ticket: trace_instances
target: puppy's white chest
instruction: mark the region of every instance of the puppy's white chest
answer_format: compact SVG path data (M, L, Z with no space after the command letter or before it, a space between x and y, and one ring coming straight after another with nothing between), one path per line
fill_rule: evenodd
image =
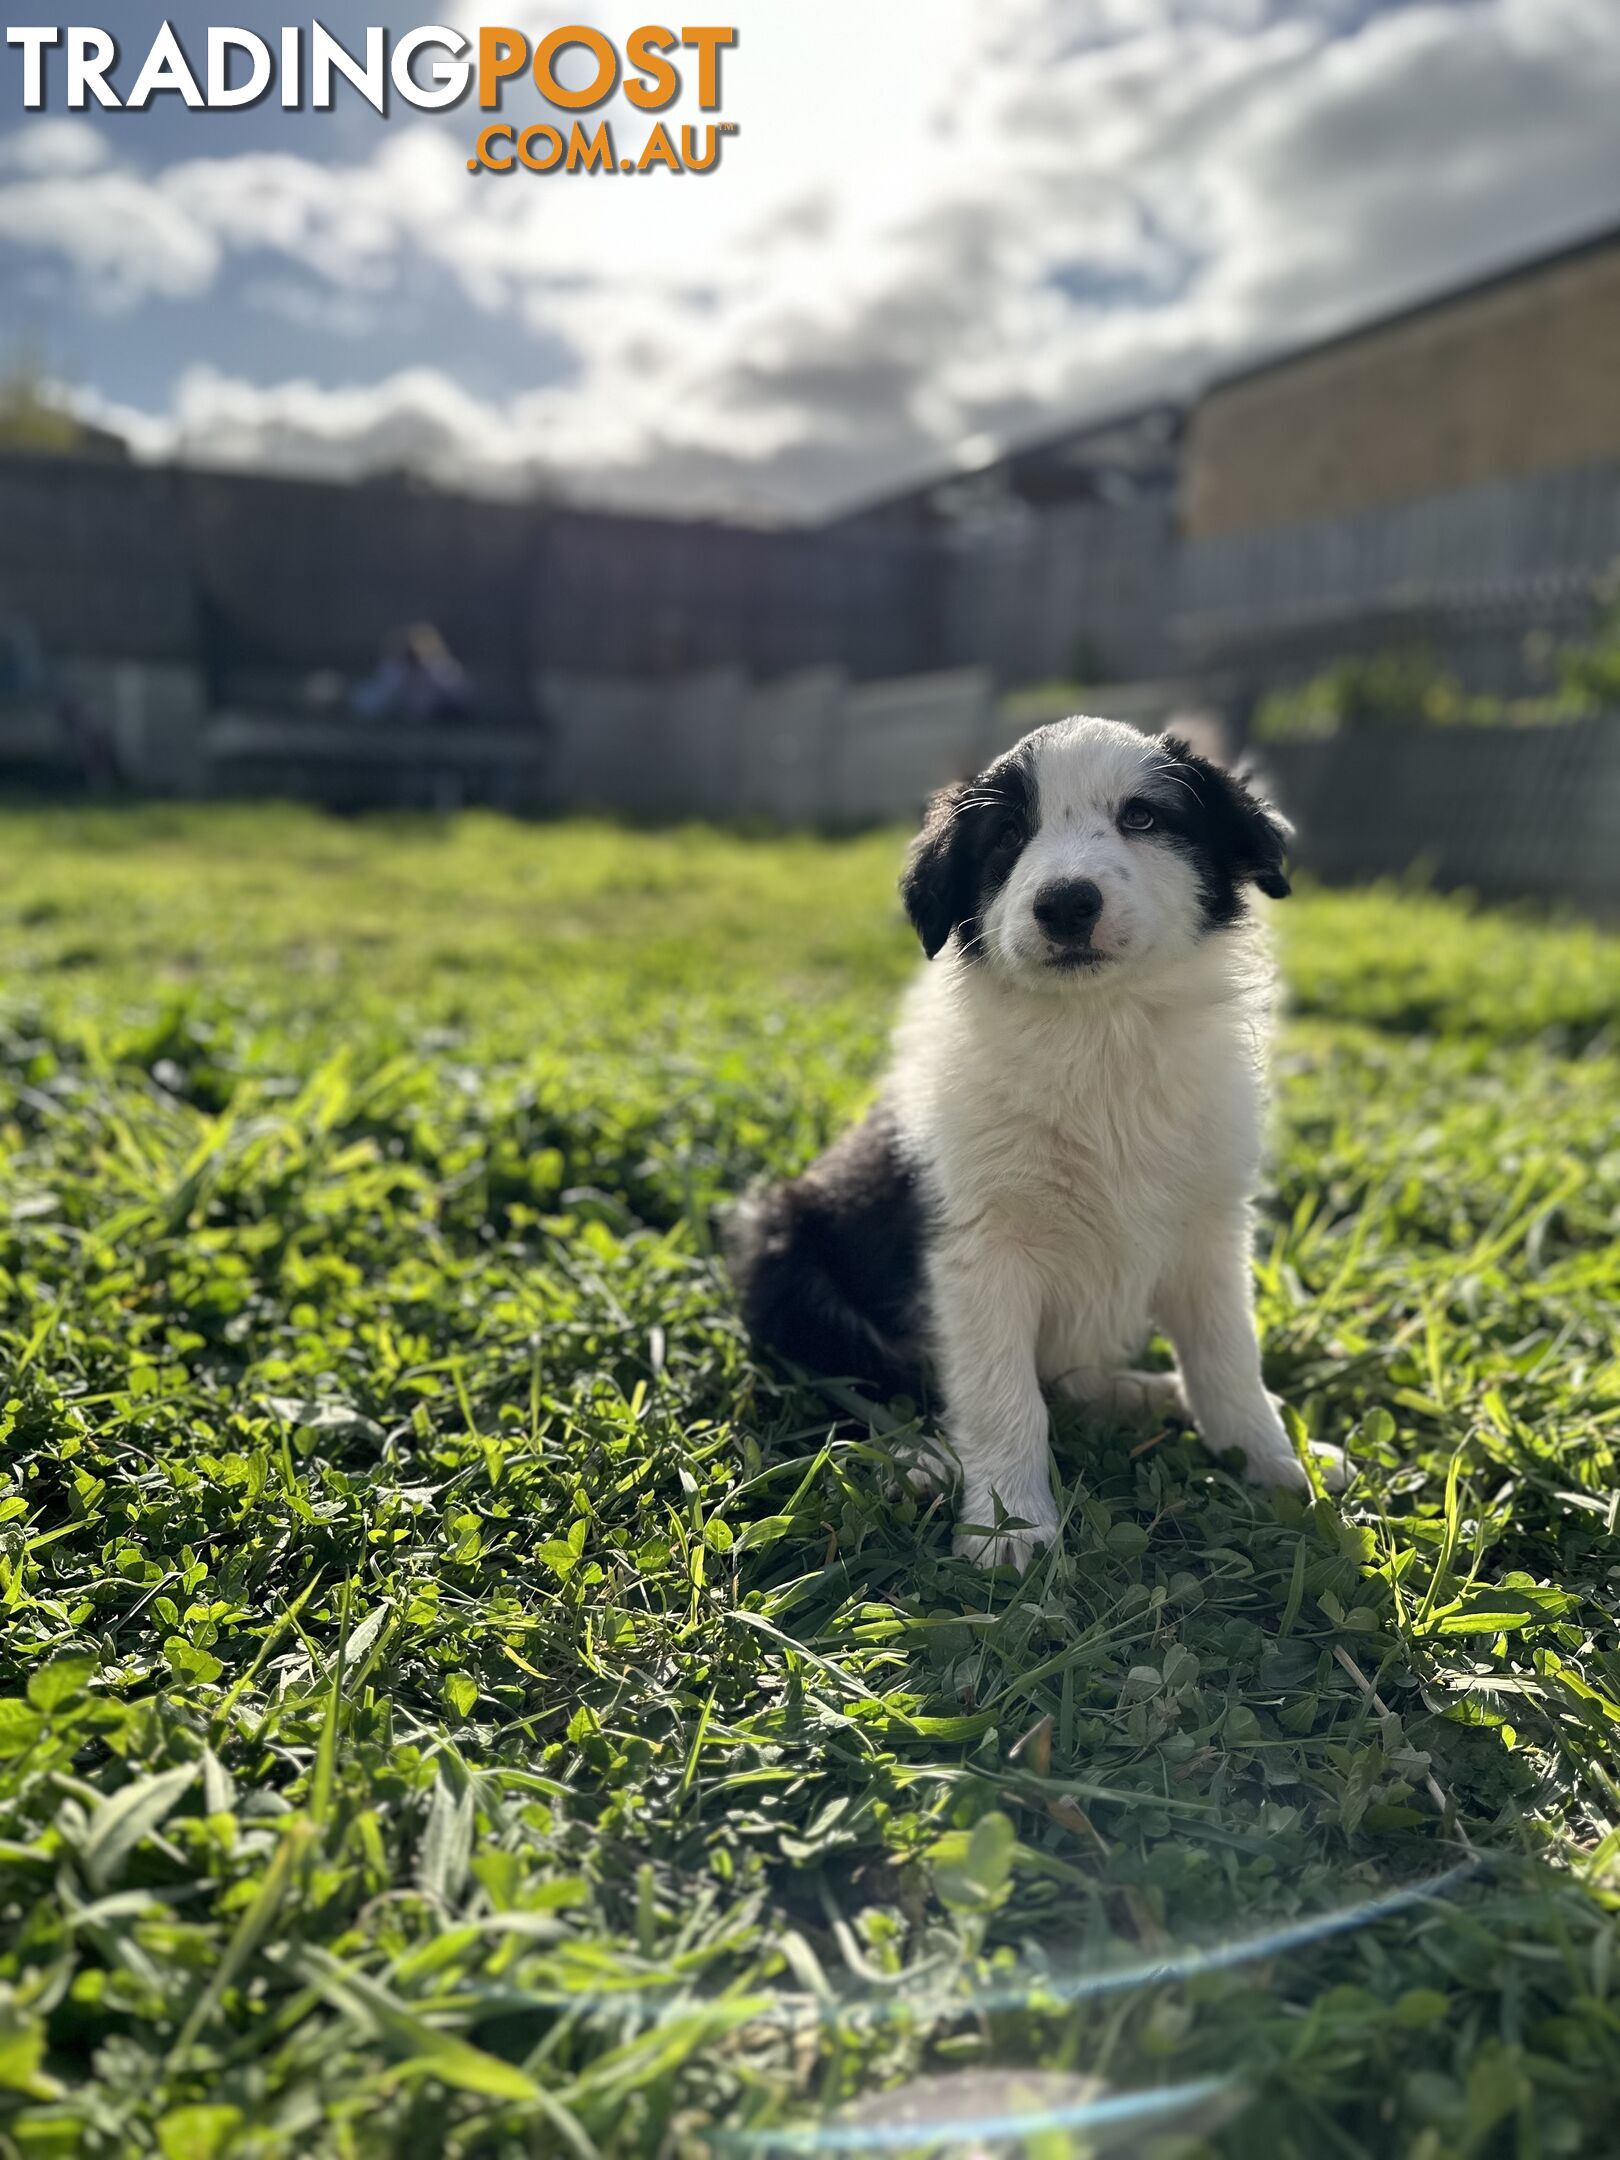
M1015 1211L1043 1243L1080 1261L1096 1262L1109 1254L1157 1243L1187 1212L1187 1200L1174 1164L1141 1128L1127 1124L1101 1130L1073 1125L1031 1127L1027 1158L1017 1192L1008 1196Z

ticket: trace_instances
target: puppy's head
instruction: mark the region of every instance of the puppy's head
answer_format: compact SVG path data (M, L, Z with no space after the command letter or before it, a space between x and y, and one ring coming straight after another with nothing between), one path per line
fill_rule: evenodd
M1149 738L1117 722L1082 717L1037 730L977 777L936 794L909 856L901 887L906 909L930 959L954 936L963 956L1033 985L1058 986L1116 976L1177 959L1243 918L1249 884L1276 898L1287 895L1285 820L1240 781L1172 737Z

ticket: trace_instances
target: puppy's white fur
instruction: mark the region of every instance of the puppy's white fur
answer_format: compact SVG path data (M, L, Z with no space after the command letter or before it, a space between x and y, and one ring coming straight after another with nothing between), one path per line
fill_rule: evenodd
M1091 1404L1187 1409L1212 1450L1237 1450L1256 1483L1310 1487L1263 1379L1250 1290L1251 1198L1259 1169L1270 976L1260 929L1249 919L1210 935L1202 930L1196 868L1173 847L1140 845L1119 830L1119 806L1154 772L1157 746L1114 722L1069 721L1039 753L1040 827L983 917L974 955L954 942L917 977L903 1008L883 1097L906 1155L921 1168L935 1215L924 1258L929 1344L943 1386L947 1431L962 1472L962 1547L980 1557L1021 1561L1057 1531L1043 1382ZM1093 939L1098 964L1058 969L1031 909L1035 893L1052 880L1090 878L1104 896ZM1128 1370L1156 1322L1174 1343L1181 1381ZM1338 1481L1343 1460L1325 1449L1327 1473ZM998 1508L1026 1525L997 1530Z

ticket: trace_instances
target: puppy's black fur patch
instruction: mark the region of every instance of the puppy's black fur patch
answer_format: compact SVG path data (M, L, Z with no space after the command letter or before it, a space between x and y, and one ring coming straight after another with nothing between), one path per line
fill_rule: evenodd
M916 1348L926 1210L915 1170L905 1157L888 1116L878 1109L865 1122L840 1138L799 1178L761 1190L744 1201L724 1227L727 1255L751 1337L815 1373L853 1378L885 1395L921 1393L921 1355Z
M1191 750L1182 739L1169 735L1158 738L1172 762L1164 771L1172 786L1153 789L1153 806L1163 832L1190 855L1197 868L1205 928L1228 928L1243 915L1243 885L1251 881L1268 897L1282 898L1292 890L1285 869L1289 829L1276 812L1237 777Z
M1019 750L1000 759L977 778L941 789L929 802L923 827L912 845L901 881L902 900L930 961L956 932L963 955L977 959L983 914L1005 882L1038 825L1038 796L1032 762Z

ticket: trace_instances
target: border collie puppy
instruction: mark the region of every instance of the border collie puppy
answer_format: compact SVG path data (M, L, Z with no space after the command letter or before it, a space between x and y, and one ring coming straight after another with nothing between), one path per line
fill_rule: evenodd
M1044 1386L1088 1407L1189 1416L1214 1451L1237 1450L1252 1482L1310 1487L1263 1377L1252 1309L1250 1200L1259 1161L1270 973L1247 890L1285 897L1285 823L1264 800L1181 742L1092 717L1039 728L976 778L937 794L906 862L901 895L929 961L902 1007L888 1074L873 1112L797 1179L747 1195L727 1223L727 1251L754 1340L811 1369L896 1393L932 1367L963 1485L958 1550L989 1561L1024 1562L1058 1530ZM1179 1374L1129 1369L1156 1322L1173 1341ZM1325 1476L1342 1484L1343 1456L1323 1448Z

